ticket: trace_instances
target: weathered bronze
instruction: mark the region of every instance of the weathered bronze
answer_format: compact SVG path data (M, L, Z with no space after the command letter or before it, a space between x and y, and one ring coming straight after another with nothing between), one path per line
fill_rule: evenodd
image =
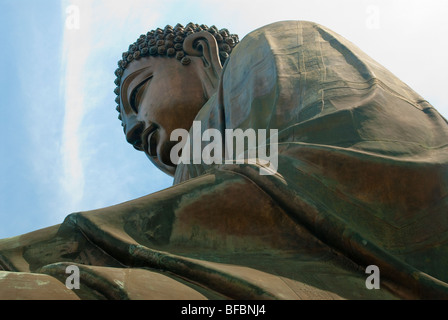
M200 30L187 36L179 55L166 51L167 47L175 49L176 37L156 41L173 41L173 46L155 42L144 54L133 55L125 66L117 71L117 102L127 141L146 154L157 167L174 177L174 187L122 204L97 210L70 214L62 224L0 241L0 298L100 299L448 299L448 221L447 217L448 129L446 120L426 101L405 84L343 37L313 22L285 21L271 24L254 31L233 46L229 57L219 53L217 39L211 32ZM173 164L169 152L176 142L170 141L170 134L177 128L190 129L194 120L200 121L202 130L214 128L224 133L225 129L278 129L278 171L272 175L259 175L260 164ZM80 267L80 290L69 290L65 285L67 265ZM376 265L380 269L381 288L369 290L366 286L366 267ZM187 65L179 61L186 57L190 60Z

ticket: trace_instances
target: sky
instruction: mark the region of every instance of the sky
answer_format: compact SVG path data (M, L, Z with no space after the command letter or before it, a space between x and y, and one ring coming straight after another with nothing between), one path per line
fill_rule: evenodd
M432 104L443 116L448 117L448 61L446 36L448 32L448 0L298 0L222 1L86 0L0 0L0 90L3 119L0 132L0 239L15 236L61 223L68 214L110 206L140 197L172 186L172 179L154 167L143 153L136 151L126 142L115 107L114 71L123 51L141 35L158 27L192 22L226 29L242 38L248 33L264 25L281 20L304 20L316 22L329 28L348 39L397 76Z

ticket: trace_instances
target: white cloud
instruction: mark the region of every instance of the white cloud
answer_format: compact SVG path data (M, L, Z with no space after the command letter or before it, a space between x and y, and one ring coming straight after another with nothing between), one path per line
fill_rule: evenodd
M115 132L119 131L120 125L115 111L113 89L113 73L122 51L137 38L140 33L148 27L148 20L155 21L158 15L154 9L158 2L136 0L126 6L119 2L80 0L70 0L61 5L63 19L72 19L74 14L79 13L79 25L69 29L65 24L63 47L63 58L64 80L62 84L65 95L65 111L60 152L62 160L62 170L59 180L60 188L60 202L64 204L54 215L61 219L71 212L98 208L124 201L136 196L152 192L168 185L169 177L161 178L163 173L154 173L155 178L152 182L139 180L146 174L134 174L140 170L146 170L144 165L137 169L129 167L137 156L144 160L149 172L154 170L146 159L131 148L120 154L116 144L118 138L114 138ZM141 187L140 193L129 186L134 184ZM109 120L109 114L115 118L113 122ZM117 166L117 161L121 158L125 159ZM66 11L67 7L78 9ZM119 139L125 141L121 132ZM151 183L151 187L144 186Z
M63 40L63 51L62 62L64 73L63 80L63 84L65 96L65 104L64 108L65 112L63 123L61 147L62 169L60 180L61 190L65 205L64 209L69 210L75 209L78 204L82 201L84 192L84 168L81 157L80 127L85 113L83 87L83 78L85 66L87 60L90 52L91 40L90 34L87 27L90 23L90 9L87 2L84 2L82 8L78 4L68 3L67 6L62 6L65 24ZM80 28L81 9L83 12L83 17L82 22L86 27ZM78 10L65 10L68 8L77 8ZM73 20L77 23L70 24Z

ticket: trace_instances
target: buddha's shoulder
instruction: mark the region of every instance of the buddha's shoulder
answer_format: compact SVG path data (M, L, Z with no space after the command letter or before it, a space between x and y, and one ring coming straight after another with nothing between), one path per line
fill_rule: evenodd
M329 30L328 28L316 22L304 20L282 20L284 21L279 21L264 25L254 30L248 34L249 36L255 34L260 33L264 33L269 32L267 33L278 32L286 32L290 31L297 32L305 32L315 30Z
M254 30L243 37L241 41L235 49L235 50L239 55L243 49L244 53L256 51L261 47L268 47L272 49L297 48L298 45L313 46L317 40L321 42L330 41L340 41L345 42L341 36L336 32L316 22L301 20L287 20L285 21L279 21L265 25ZM254 50L250 48L259 48Z

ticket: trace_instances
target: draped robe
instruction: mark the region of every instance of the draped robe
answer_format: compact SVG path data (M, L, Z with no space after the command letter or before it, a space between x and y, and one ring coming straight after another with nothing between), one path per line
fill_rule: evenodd
M448 298L447 211L448 128L446 120L425 100L391 73L341 36L321 25L304 21L284 21L267 25L248 34L235 48L223 69L218 89L196 116L203 130L214 128L224 133L225 129L278 129L278 168L273 175L260 175L260 164L182 164L177 167L172 187L150 195L108 208L70 214L62 224L0 241L0 297L20 296L34 298L93 299L345 299ZM65 285L67 265L77 265L81 271L81 290L68 290ZM367 290L365 267L375 265L380 269L381 286L379 290Z

